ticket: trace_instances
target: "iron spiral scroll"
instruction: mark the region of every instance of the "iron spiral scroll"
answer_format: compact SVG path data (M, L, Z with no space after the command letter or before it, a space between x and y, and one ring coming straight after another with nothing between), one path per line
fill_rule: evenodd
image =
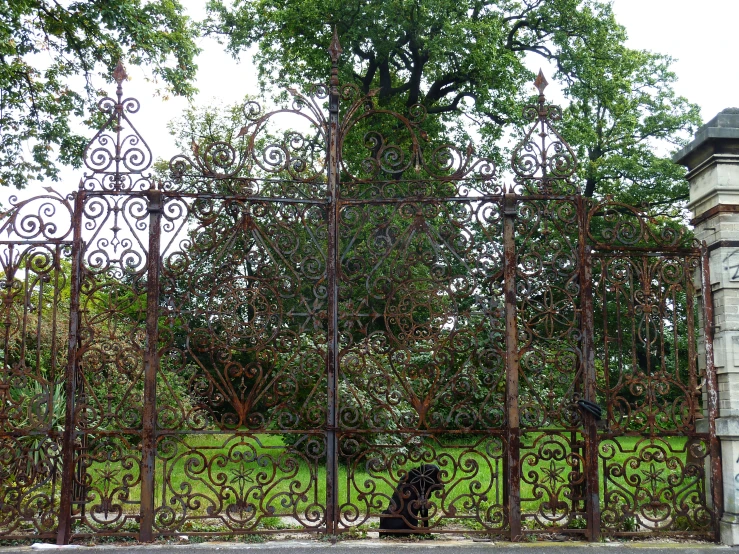
M124 68L115 69L116 95L98 103L107 121L88 145L80 188L66 196L53 191L13 203L0 222L4 370L0 377L0 539L37 535L64 543L88 536L133 536L145 541L166 535L278 534L286 528L315 533L468 533L519 540L529 535L585 537L656 534L715 537L721 489L716 437L701 424L717 415L702 393L716 389L714 376L700 369L696 319L700 306L692 275L703 267L703 253L682 226L608 199L584 198L578 186L576 153L555 128L563 112L545 101L543 74L537 78L538 98L522 112L528 123L504 170L470 146L456 147L425 131L435 124L420 104L402 115L337 77L341 47L334 38L329 83L290 91L290 105L268 111L249 101L229 140L192 140L190 151L173 157L164 171L133 124L140 103L123 95Z

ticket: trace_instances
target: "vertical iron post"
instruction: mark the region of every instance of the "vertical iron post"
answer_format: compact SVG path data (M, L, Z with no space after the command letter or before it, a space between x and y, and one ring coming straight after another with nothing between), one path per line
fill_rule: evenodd
M147 266L147 304L146 327L146 349L144 361L144 393L143 416L141 474L140 524L139 539L142 543L153 541L155 464L156 454L156 379L159 367L158 340L159 280L160 236L160 224L162 209L162 190L150 189L148 193L149 231L149 244Z
M503 208L504 284L506 355L505 363L506 377L507 445L507 458L506 471L507 475L509 523L511 541L518 541L522 539L521 528L520 483L520 440L518 396L519 392L519 365L516 282L517 258L515 244L515 223L517 215L517 195L512 192L505 194Z
M709 264L709 255L705 241L701 244L701 284L703 303L704 340L705 341L707 401L711 479L711 489L714 514L714 531L716 540L720 539L720 520L723 515L723 489L721 451L719 440L716 434L716 419L719 415L717 376L714 363L714 315Z
M68 339L68 354L65 379L66 407L64 429L62 437L62 466L61 493L59 511L59 524L57 532L57 545L69 544L72 534L72 503L75 473L75 442L76 438L75 425L75 399L78 370L78 347L82 253L82 239L81 235L85 196L85 192L81 186L75 195L73 218L73 239L71 256L69 332Z
M585 245L585 228L582 224L579 244L581 311L582 338L581 340L584 388L584 397L587 401L596 403L596 376L594 360L594 316L592 267L593 263L592 249L589 245ZM600 537L601 516L600 511L598 463L598 437L596 423L594 416L583 413L584 421L585 449L585 477L587 536L589 541L598 541ZM585 221L585 206L582 196L579 200L579 208L581 216Z
M339 516L338 511L338 448L336 431L337 423L337 398L339 359L338 318L338 263L339 175L338 170L339 98L338 59L342 51L335 28L334 35L328 51L332 61L329 89L329 116L327 134L327 178L328 206L327 283L328 287L327 362L327 415L326 438L327 442L326 479L326 532L334 538L337 532Z

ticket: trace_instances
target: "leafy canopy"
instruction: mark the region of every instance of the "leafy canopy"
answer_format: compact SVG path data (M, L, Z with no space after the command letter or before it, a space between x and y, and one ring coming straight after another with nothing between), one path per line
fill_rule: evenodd
M564 137L580 149L582 188L588 197L621 192L628 202L671 203L682 198L687 187L683 170L671 163L667 150L671 144L679 146L700 122L697 107L674 93L675 74L670 71L670 57L625 47L626 31L615 19L609 3L593 0L305 0L286 2L274 0L210 0L206 32L220 36L234 56L255 44L260 48L255 55L262 83L282 86L325 81L331 63L325 52L335 25L345 54L340 67L342 81L355 83L365 92L379 88L378 101L401 112L418 102L440 121L436 132L463 136L471 118L476 122L487 146L503 136L503 125L520 120L521 103L532 91L530 84L533 77L524 64L525 55L537 55L556 65L556 76L572 106L564 113Z
M576 0L558 0L543 2L420 0L363 0L320 2L313 0L286 3L273 0L237 1L232 9L218 0L209 3L211 15L207 30L227 36L229 49L235 53L253 44L260 46L256 56L262 81L283 85L324 80L330 64L325 52L331 38L332 27L336 25L345 54L351 61L342 65L344 81L355 81L365 92L381 87L380 98L402 97L407 107L421 101L431 113L453 112L465 98L473 99L476 110L498 123L506 122L514 106L511 101L530 76L523 66L521 53L533 50L547 56L552 55L546 44L557 33L587 34L594 21L592 12L574 9L583 2Z
M590 37L587 41L577 38L567 45L559 65L558 76L565 82L565 91L571 102L564 115L564 134L578 152L585 196L611 194L628 204L644 204L667 209L688 197L688 185L684 178L685 169L671 162L668 149L681 147L701 123L699 107L674 93L673 86L677 78L670 68L672 57L647 51L630 49L624 46L626 35L622 27L616 26Z
M196 29L177 0L97 0L70 2L50 0L9 0L0 11L0 185L22 188L32 179L57 178L59 163L79 167L87 139L76 132L71 123L73 117L85 118L87 105L99 94L94 87L96 72L109 77L118 59L123 57L128 64L151 67L154 75L172 94L190 96L194 91L192 84L196 70L193 57L199 52L195 43ZM97 122L93 116L85 122L94 129Z

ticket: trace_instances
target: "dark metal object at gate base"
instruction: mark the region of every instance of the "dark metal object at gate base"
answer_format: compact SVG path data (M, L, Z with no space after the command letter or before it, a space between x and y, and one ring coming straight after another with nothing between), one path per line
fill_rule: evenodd
M146 540L169 535L272 533L284 526L331 535L375 527L381 515L392 517L394 487L416 467L438 466L438 485L423 501L423 516L407 531L480 533L518 540L527 535L557 532L596 541L601 535L671 534L716 538L722 498L711 327L706 331L707 371L699 371L695 329L698 310L692 277L700 269L705 321L712 321L707 256L675 223L652 219L634 207L582 197L574 181L575 155L553 127L561 111L545 102L543 77L538 79L539 101L524 111L532 125L512 157L513 182L504 183L490 160L425 138L423 107L413 107L408 116L375 107L373 98L337 81L338 43L333 42L331 82L293 96L293 107L264 113L252 102L244 108L245 125L233 142L193 143L192 153L171 159L169 177L154 181L148 172L153 156L129 118L139 103L122 95L123 68L116 69L117 97L99 101L109 120L88 146L85 163L91 172L68 198L54 192L15 203L0 224L4 334L0 380L0 539L33 535L65 542L90 535L131 536ZM580 400L603 407L602 424L577 405ZM270 123L288 116L296 120L280 132Z
M439 467L432 464L424 464L411 470L400 480L393 493L388 508L381 514L387 514L388 517L380 517L380 537L393 535L391 531L417 532L428 527L428 500L436 490L442 490Z

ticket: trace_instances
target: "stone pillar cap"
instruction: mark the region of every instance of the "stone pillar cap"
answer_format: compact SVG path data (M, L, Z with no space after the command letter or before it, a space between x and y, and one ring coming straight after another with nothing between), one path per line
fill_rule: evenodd
M739 154L739 108L733 107L724 109L712 119L697 130L693 141L673 155L672 159L675 163L683 165L692 170L704 162L714 154Z

